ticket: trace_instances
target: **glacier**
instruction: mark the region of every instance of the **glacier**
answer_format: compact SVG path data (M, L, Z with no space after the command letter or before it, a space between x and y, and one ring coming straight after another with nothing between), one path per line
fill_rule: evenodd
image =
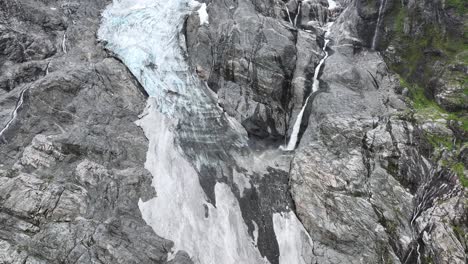
M228 186L222 183L216 183L215 190L217 204L216 208L208 202L204 192L198 181L198 174L184 157L174 144L174 135L171 130L174 126L174 121L155 111L155 98L150 98L144 117L137 122L143 129L150 142L147 160L145 166L156 178L153 182L157 197L145 202L140 201L139 206L145 221L154 229L157 234L175 241L175 251L181 249L189 253L196 263L267 263L255 247L255 243L249 235L246 226L240 213L239 204Z
M136 122L144 131L149 143L145 168L153 175L153 186L156 191L156 197L139 203L143 218L158 235L174 241L173 253L182 250L187 252L195 263L270 263L258 247L260 236L258 224L252 219L246 220L239 201L246 190L258 187L251 184L251 174L239 174L235 168L240 164L257 160L248 149L247 134L241 125L234 119L230 117L218 106L216 96L207 85L196 77L186 61L185 40L181 32L185 18L192 12L199 12L200 24L207 24L206 6L195 1L181 0L168 2L149 0L116 0L102 13L102 23L98 33L99 38L128 68L139 81L150 96L145 111ZM272 214L270 220L277 236L280 257L280 263L289 263L290 257L303 254L298 247L287 246L292 243L310 243L304 238L298 242L285 235L290 230L303 230L302 224L290 210L288 220L291 226L285 228L284 221ZM236 197L231 186L217 179L225 177L226 171L233 171L234 188L242 192ZM253 231L249 229L247 222L253 227ZM256 167L251 163L246 167ZM260 166L259 171L267 171Z

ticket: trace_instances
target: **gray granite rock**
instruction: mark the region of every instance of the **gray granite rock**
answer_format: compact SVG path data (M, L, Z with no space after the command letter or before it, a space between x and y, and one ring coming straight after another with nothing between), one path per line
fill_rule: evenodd
M213 97L224 112L243 126L234 131L223 130L224 126L202 129L210 137L220 136L213 149L199 149L204 143L189 141L193 131L181 131L195 120L184 120L178 128L183 153L194 162L206 157L208 165L199 170L200 182L207 197L215 196L208 190L220 180L233 192L246 228L260 254L271 263L281 263L281 245L271 216L293 209L304 228L301 239L312 246L299 249L310 263L466 263L467 237L466 189L461 182L464 178L443 164L444 159L464 164L460 174L467 174L466 134L456 120L448 121L447 115L425 120L421 113L414 113L409 104L410 91L401 85L393 67L407 61L403 53L407 43L396 43L390 34L401 4L411 14L421 14L415 20L402 19L402 33L427 38L424 26L436 17L446 30L461 18L439 1L392 1L339 0L335 9L329 9L329 1L207 0L208 23L200 23L200 16L196 11L187 17L183 31L188 59L193 73L213 91ZM142 130L134 123L145 106L146 93L128 69L96 39L101 12L110 1L0 0L0 138L0 263L192 263L196 259L182 250L173 253L174 243L157 235L142 218L138 203L155 197L151 176L144 166L148 144ZM450 111L466 111L464 78L466 66L442 61L430 65L441 73L427 81L427 89L438 104ZM276 149L290 138L296 118L312 89L314 71L324 55L324 38L329 38L328 57L319 73L320 89L310 97L300 124L299 142L295 152L283 152ZM457 150L443 145L435 146L430 138L445 139L462 146ZM249 143L241 147L228 145L233 137L244 138L244 129L248 134ZM323 24L334 21L326 37ZM427 49L425 53L439 56L438 51ZM415 80L429 79L416 74Z
M0 162L0 263L165 263L173 243L158 236L143 220L138 207L139 199L146 200L154 196L149 173L143 167L148 143L142 132L133 122L137 119L145 104L145 97L135 79L122 64L107 54L94 37L100 21L99 14L108 1L82 1L78 2L58 1L0 1L0 54L0 101L2 105L1 117L2 130L11 119L9 128L1 132ZM18 105L17 116L12 120L12 112Z

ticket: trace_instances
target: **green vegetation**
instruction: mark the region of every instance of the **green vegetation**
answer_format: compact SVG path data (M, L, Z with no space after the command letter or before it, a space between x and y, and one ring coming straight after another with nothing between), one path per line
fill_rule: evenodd
M457 63L468 64L468 26L463 26L461 30L448 31L435 21L424 21L416 11L410 14L408 8L400 5L395 5L387 21L389 24L393 23L393 30L391 34L391 41L397 49L398 53L401 54L402 61L397 63L390 64L391 68L405 78L424 86L429 78L434 77L433 66L436 61L441 61L445 63ZM446 6L456 8L464 13L467 4L466 0L447 0ZM405 33L405 22L409 25L416 24L422 28L417 35ZM453 33L454 32L464 32L463 34Z
M468 132L468 115L463 112L450 112L441 107L432 97L432 90L426 89L434 77L441 77L448 85L453 86L463 87L460 97L455 96L445 99L458 105L464 105L463 96L468 94L468 77L462 71L449 71L441 72L440 70L451 65L468 65L468 26L464 25L459 28L447 28L436 20L431 21L424 18L420 10L411 10L401 5L394 5L386 19L386 25L393 25L387 45L392 45L400 56L395 59L390 56L389 67L400 76L400 86L408 88L411 100L407 103L412 104L412 109L401 114L401 118L412 122L421 123L432 122L447 125L446 120L458 123L458 130ZM432 154L435 159L439 159L441 165L457 174L463 187L468 187L468 179L464 174L465 166L457 160L464 143L455 140L450 136L446 136L436 133L425 132L425 138L432 147ZM445 0L445 9L454 8L459 14L464 15L468 4L467 0ZM389 170L395 170L393 164L389 164Z
M455 8L457 12L461 15L466 14L467 4L466 0L446 0L446 7L448 7Z
M453 225L452 227L454 232L458 237L460 239L465 239L466 234L463 229L459 226L457 225Z
M408 12L402 9L398 14L395 21L394 30L394 39L399 45L399 52L404 61L401 63L391 65L392 69L407 78L413 78L416 73L420 74L422 79L417 80L423 85L427 79L433 76L433 64L437 61L444 61L446 64L451 63L457 63L468 64L468 43L465 38L455 37L444 33L437 25L429 24L424 26L423 34L418 37L407 35L403 32L404 22ZM432 53L426 53L431 50L436 51Z
M451 167L452 171L456 173L459 178L461 183L463 187L468 188L468 179L464 173L465 168L463 164L464 163L459 162L457 163L456 163Z
M389 161L388 159L388 163L387 170L391 175L396 176L398 175L399 169L398 161L393 160L390 159Z
M398 223L397 223L393 221L388 220L387 223L387 225L385 227L388 233L393 236L397 236L397 231Z
M431 120L435 121L439 119L446 120L453 120L461 123L461 129L468 132L468 118L466 114L460 113L452 113L448 112L442 108L434 101L426 97L422 88L417 85L410 85L407 81L400 77L400 86L408 88L411 96L411 103L413 107L413 117L415 118L414 122ZM462 143L454 141L452 137L445 137L437 134L425 133L426 140L433 146L433 149L439 152L443 150L453 151L454 155L457 156L462 147ZM468 188L468 179L464 173L465 168L463 163L455 161L456 157L448 157L441 161L441 165L452 170L459 177L461 185L466 188Z
M401 34L403 33L404 29L404 23L405 19L408 15L407 14L407 10L403 8L400 8L396 16L395 23L395 31Z
M443 147L448 150L453 150L455 146L454 145L451 138L443 137L436 135L430 134L426 134L426 136L428 140L435 148L439 148Z
M423 263L429 264L433 264L435 263L432 257L433 256L423 256Z
M461 127L464 131L468 131L468 118L466 114L462 112L449 112L444 109L438 105L435 101L428 98L424 93L424 89L417 85L410 85L407 81L400 77L400 86L408 88L411 95L412 101L412 105L415 109L416 115L418 115L425 119L437 120L438 119L453 120L461 123ZM448 140L442 140L445 142Z

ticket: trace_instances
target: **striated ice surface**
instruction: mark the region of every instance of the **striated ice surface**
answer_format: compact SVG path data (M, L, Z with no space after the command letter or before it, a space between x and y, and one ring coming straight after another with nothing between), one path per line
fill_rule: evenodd
M243 163L234 156L247 146L247 134L241 125L234 119L227 116L219 107L212 91L193 74L186 60L184 37L181 32L185 17L192 12L198 12L202 24L207 23L206 5L187 0L160 1L156 0L115 0L104 12L101 27L97 35L114 54L123 61L149 94L147 107L137 123L144 131L149 143L145 166L152 174L156 197L147 201L140 201L139 205L143 218L157 234L175 242L173 251L184 250L191 256L195 263L211 264L218 263L248 263L257 264L268 263L267 259L261 255L257 247L259 236L259 226L253 221L255 229L250 236L237 199L228 184L217 182L213 178L232 168L233 164ZM281 248L294 248L297 241L293 241L296 237L287 237L287 230L300 228L296 226L284 227L292 218L281 217L278 221L278 229ZM233 179L242 197L244 190L252 188L248 175L234 172ZM288 264L295 252L286 253L284 249L281 264ZM201 186L204 180L209 182L213 180L213 195ZM207 175L204 171L215 171L216 175Z
M150 96L145 112L137 124L142 127L149 141L149 147L145 166L153 176L153 185L158 196L146 202L140 201L139 206L145 221L161 236L174 241L174 251L186 250L196 263L269 263L261 255L254 240L249 234L237 200L229 187L223 183L215 183L214 194L216 198L215 208L200 185L200 168L213 163L209 156L214 152L217 158L223 149L222 142L230 146L235 145L239 138L246 137L236 131L240 129L231 119L227 119L222 111L216 104L211 91L193 75L185 59L184 40L180 33L185 17L191 12L207 7L194 1L116 0L103 12L103 22L99 31L99 39L106 41L106 47L114 52L128 67ZM239 175L239 184L248 188L248 182Z
M188 65L185 60L183 48L184 40L180 35L184 19L189 13L200 7L199 2L186 0L172 1L140 0L135 1L129 0L115 0L103 13L103 23L98 32L98 37L106 42L106 47L114 52L125 64L141 83L150 96L156 98L160 112L173 116L185 110L189 111L198 107L211 110L215 105L209 103L211 96L206 89L201 89L200 81L192 75Z

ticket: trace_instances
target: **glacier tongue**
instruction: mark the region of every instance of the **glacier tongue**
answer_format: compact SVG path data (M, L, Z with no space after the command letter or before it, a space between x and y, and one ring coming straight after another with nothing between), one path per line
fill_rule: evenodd
M239 204L228 186L223 183L217 183L215 187L215 194L217 198L217 204L216 208L208 202L205 194L199 182L197 173L174 144L174 135L171 130L174 125L174 121L167 118L156 110L154 98L150 98L148 104L145 116L137 122L143 129L150 142L145 167L155 176L153 183L158 196L146 202L139 201L139 206L145 221L154 229L157 234L175 241L175 250L185 250L196 263L268 263L261 256L248 232L240 211Z
M211 104L206 103L208 96L206 89L200 89L200 82L192 75L188 65L185 60L182 46L184 46L183 39L178 37L182 28L185 17L200 5L198 2L185 0L173 1L138 0L139 1L124 0L116 1L103 12L103 24L99 30L98 37L106 42L106 47L114 52L125 64L141 83L150 96L155 97L160 111L171 115L175 117L180 110L176 108L187 108L189 102L200 107L211 107Z
M196 263L210 264L215 263L278 263L278 258L281 253L282 264L301 254L296 247L287 247L291 243L298 243L284 235L291 231L296 234L301 227L299 221L293 222L294 227L286 227L280 223L287 223L292 217L278 219L277 212L289 211L291 203L287 188L287 172L270 167L281 158L278 154L270 161L259 164L252 164L256 154L248 149L246 132L238 122L226 115L218 105L214 93L193 74L186 60L184 37L180 32L187 15L198 10L204 12L206 7L195 1L185 0L164 1L152 0L115 0L102 14L102 23L97 36L105 42L107 48L116 54L140 82L150 96L145 112L137 123L144 131L149 143L145 167L151 172L157 196L149 201L140 201L139 206L144 219L157 234L175 242L174 250L185 250ZM242 196L245 192L260 197L253 200ZM263 177L270 177L268 186L260 186ZM308 244L307 240L302 237L299 243ZM202 22L206 22L206 16L202 16ZM272 200L272 191L277 196Z
M150 143L145 166L152 174L157 196L146 202L140 201L139 206L144 219L158 234L175 242L175 250L185 250L196 263L267 263L256 247L242 216L238 201L227 184L215 183L213 187L216 200L216 208L212 204L212 200L207 197L200 183L199 170L212 161L209 151L219 156L222 146L216 141L224 138L218 138L219 130L224 131L223 135L234 140L226 144L235 145L241 138L214 102L211 92L194 76L184 58L183 45L183 37L179 37L182 25L187 14L199 7L199 3L185 0L171 1L124 0L115 2L110 5L103 14L103 23L99 31L99 38L106 41L107 48L111 50L122 60L141 83L150 96L143 118L136 123L143 128ZM180 145L189 146L181 150Z

